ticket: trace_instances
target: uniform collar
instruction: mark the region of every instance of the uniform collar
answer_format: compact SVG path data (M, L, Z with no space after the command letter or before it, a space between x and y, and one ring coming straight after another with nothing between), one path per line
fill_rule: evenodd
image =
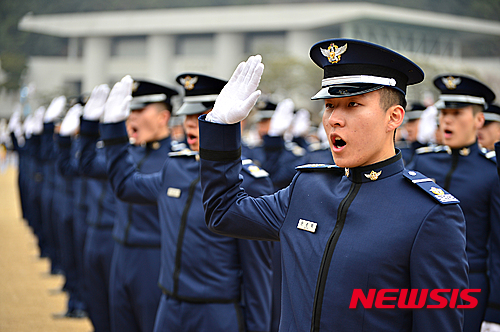
M404 169L404 165L402 159L401 151L396 148L396 155L390 158L380 162L370 165L361 167L351 168L346 168L345 173L349 180L356 183L361 183L372 182L386 178L400 172Z
M475 152L479 151L479 147L477 141L474 142L474 143L468 146L462 147L463 148L451 149L449 150L449 154L458 154L458 155L466 157L470 155Z
M149 142L146 143L145 146L146 149L158 150L159 149L163 146L169 146L170 144L170 136L168 136L162 139Z

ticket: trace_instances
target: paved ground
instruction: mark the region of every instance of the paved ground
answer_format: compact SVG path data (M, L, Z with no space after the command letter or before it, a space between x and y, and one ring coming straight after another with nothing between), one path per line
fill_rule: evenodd
M0 332L89 332L93 330L91 323L88 319L54 319L52 314L65 312L67 300L66 294L59 291L64 281L62 276L52 276L48 273L49 269L49 261L45 258L40 260L35 238L26 223L20 216L20 209L16 182L17 172L15 168L10 167L0 173Z

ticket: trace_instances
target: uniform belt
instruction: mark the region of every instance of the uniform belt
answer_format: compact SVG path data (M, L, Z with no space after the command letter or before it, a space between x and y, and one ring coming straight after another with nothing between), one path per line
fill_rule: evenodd
M199 298L187 297L176 295L165 289L163 286L159 285L160 288L165 295L175 299L179 301L191 303L205 304L212 303L237 303L241 301L239 299L235 299L205 298Z
M87 223L88 226L91 227L98 229L113 229L114 226L112 225L93 224Z

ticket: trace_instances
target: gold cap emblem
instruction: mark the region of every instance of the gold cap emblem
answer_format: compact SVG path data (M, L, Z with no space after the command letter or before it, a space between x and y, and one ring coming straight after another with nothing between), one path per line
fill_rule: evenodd
M447 77L443 77L442 80L442 81L445 85L447 89L452 90L456 89L457 86L461 83L461 79L459 78L455 78L451 76Z
M376 172L372 170L369 174L364 174L367 178L373 181L377 180L380 175L381 175L382 171Z
M134 81L133 80L132 87L132 92L136 92L140 85L140 82Z
M193 77L187 76L185 77L180 79L181 84L183 84L183 85L186 90L190 90L194 89L194 87L198 80L198 78L197 76Z
M444 195L444 191L441 189L435 187L431 187L430 190L430 191L436 195L441 196L439 195Z
M338 63L341 59L341 55L346 52L347 48L347 43L344 45L340 47L336 45L332 42L327 49L320 48L322 54L327 58L330 63Z

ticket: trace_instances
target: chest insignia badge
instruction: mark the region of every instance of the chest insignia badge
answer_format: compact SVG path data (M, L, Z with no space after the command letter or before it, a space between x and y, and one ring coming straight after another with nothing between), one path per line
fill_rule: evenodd
M177 188L169 187L167 190L167 196L175 198L179 198L181 194L181 189Z
M376 172L372 170L369 174L364 174L366 178L367 178L373 181L377 180L380 175L381 175L382 171Z
M315 233L317 225L317 223L310 221L305 220L303 219L299 219L297 227L298 229L307 231L313 233Z

